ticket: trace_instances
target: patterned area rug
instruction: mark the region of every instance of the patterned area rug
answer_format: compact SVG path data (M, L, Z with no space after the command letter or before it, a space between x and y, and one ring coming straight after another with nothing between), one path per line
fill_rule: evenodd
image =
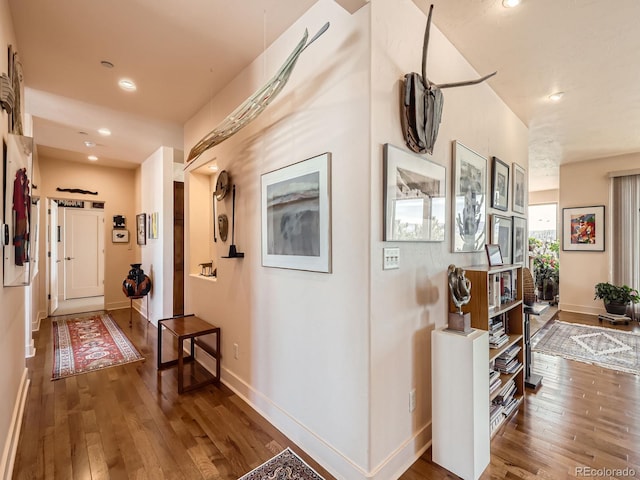
M124 334L109 314L94 314L94 315L70 319L59 319L52 322L54 353L52 380L59 379L105 368L143 360L143 358Z
M536 338L537 342L533 347L533 351L548 354L592 364L606 368L640 375L640 335L630 332L607 328L556 321L540 332Z
M288 448L277 455L260 466L243 476L238 480L325 480L320 475L307 464L296 454Z

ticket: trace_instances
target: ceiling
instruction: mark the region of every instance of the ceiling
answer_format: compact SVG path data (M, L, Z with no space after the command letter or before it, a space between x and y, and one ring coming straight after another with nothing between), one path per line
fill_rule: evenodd
M9 0L25 79L27 111L32 114L39 152L53 157L84 162L90 153L99 157L97 164L134 168L161 145L183 149L183 123L244 68L317 0L111 0L102 3L83 0ZM517 8L505 9L500 0L413 0L425 12L431 2L435 4L433 22L480 73L499 72L487 82L529 128L530 191L558 188L558 166L562 163L640 152L640 63L639 1L631 0L524 0ZM125 77L136 81L137 92L125 92L117 87L116 81ZM335 0L347 8L355 9L368 0ZM550 102L547 95L559 91L566 92L559 103ZM96 132L101 127L110 128L112 135L104 138ZM437 83L464 80L430 78ZM113 69L101 65L102 59L114 63ZM94 147L85 147L86 140L96 143Z

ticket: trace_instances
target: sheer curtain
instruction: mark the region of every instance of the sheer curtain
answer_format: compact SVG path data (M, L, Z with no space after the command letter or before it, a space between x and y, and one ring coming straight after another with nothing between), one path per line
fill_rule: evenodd
M612 247L612 280L614 284L619 285L625 284L640 290L640 175L614 176L612 182ZM634 308L637 319L637 304Z

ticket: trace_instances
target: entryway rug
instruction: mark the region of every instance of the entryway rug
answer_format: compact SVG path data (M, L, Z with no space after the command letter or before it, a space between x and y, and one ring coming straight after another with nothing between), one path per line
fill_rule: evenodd
M601 327L555 321L546 329L539 332L537 341L533 347L533 351L562 357L587 363L614 370L640 375L640 335L631 332Z
M289 448L283 451L260 466L240 478L239 480L325 480L322 477Z
M142 360L142 357L109 314L95 314L83 317L68 319L57 319L52 322L54 353L52 380L59 379L101 369Z

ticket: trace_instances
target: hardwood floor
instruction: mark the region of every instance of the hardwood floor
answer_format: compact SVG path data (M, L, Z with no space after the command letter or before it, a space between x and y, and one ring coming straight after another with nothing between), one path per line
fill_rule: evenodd
M175 369L156 373L156 330L134 312L134 326L128 329L129 313L128 309L111 312L113 316L146 359L141 362L107 369L51 382L52 353L50 321L44 321L36 337L37 356L28 360L31 382L14 471L14 479L163 479L236 479L289 446L328 480L334 478L224 386L209 386L178 397ZM640 377L536 353L534 357L534 371L544 376L542 387L535 393L528 394L523 405L492 441L491 463L481 479L579 479L577 468L616 469L631 468L640 478ZM400 477L405 480L458 478L432 462L430 449ZM559 320L599 325L596 317L558 312ZM640 332L636 323L629 326L603 326Z
M523 405L491 442L491 463L480 479L573 479L587 477L602 479L617 478L640 478L640 409L637 404L640 399L640 377L557 357L534 353L533 371L544 376L541 388L535 393L528 391ZM400 478L405 480L458 478L432 462L430 449ZM637 321L628 326L599 323L596 316L558 312L558 319L562 321L603 326L640 333ZM607 469L620 469L622 472L591 474L578 468Z
M35 334L36 356L27 361L31 383L25 410L13 479L208 479L235 480L289 446L328 480L334 478L226 387L212 385L178 396L175 368L158 373L156 367L156 329L134 311L133 328L129 328L129 309L111 311L112 316L145 358L144 361L106 369L51 382L52 358L51 323L49 319L42 322L40 331Z

